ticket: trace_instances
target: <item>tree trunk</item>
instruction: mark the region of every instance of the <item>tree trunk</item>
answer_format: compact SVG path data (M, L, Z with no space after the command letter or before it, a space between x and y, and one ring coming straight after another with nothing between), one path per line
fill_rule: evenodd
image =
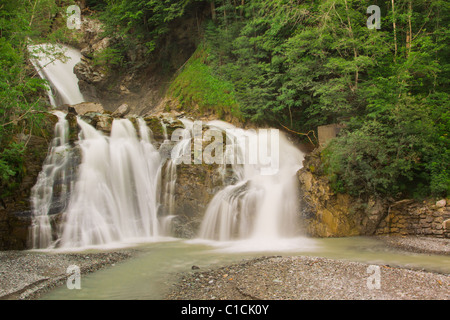
M412 4L411 0L409 1L408 18L409 30L407 33L406 42L407 54L406 52L407 56L408 57L411 51L412 33L412 20L411 22L412 16Z
M347 0L345 0L345 2L347 17L349 29L349 33L352 40L354 41L354 37L353 33L349 11ZM358 65L356 68L355 75L355 79L354 90L357 90L358 86L359 78L359 74ZM353 47L354 57L356 61L358 54L356 47L356 44L354 42Z
M397 42L396 25L395 8L394 0L391 0L392 4L393 22L394 41L394 47L395 51L394 58L394 62L396 62L397 52L398 48L397 47Z
M211 1L211 12L212 20L215 21L216 21L217 17L216 12L215 1Z

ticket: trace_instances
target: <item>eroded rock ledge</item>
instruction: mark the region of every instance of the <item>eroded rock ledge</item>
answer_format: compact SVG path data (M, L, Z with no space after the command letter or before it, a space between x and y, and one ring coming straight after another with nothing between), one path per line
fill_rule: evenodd
M31 190L36 182L47 154L53 135L54 127L59 119L49 112L46 116L45 125L42 129L48 132L47 138L33 136L29 137L21 137L29 139L28 149L25 158L25 175L16 193L0 200L0 250L22 250L30 248L29 237L29 230L32 223L32 210L30 200ZM193 166L180 164L177 168L177 178L173 213L175 217L172 222L174 236L185 238L195 237L208 204L219 189L223 187L224 178L220 173L217 165L197 165ZM106 111L101 104L87 102L72 106L66 105L58 109L67 113L66 118L69 124L69 141L74 147L74 153L77 153L76 143L80 130L77 119L79 117L106 135L110 134L114 119L128 118L138 129L138 116L130 113L130 109L124 104L114 112ZM176 129L184 128L183 123L178 119L182 114L162 114L141 117L151 130L153 143L160 152L162 157L168 156L174 143L166 141ZM53 229L58 231L64 209L64 205L53 204L50 210ZM64 188L54 187L56 193ZM166 179L163 173L162 179Z

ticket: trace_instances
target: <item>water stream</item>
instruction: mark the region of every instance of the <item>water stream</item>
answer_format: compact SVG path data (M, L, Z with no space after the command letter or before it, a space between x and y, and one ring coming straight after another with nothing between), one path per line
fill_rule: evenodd
M64 104L75 105L85 101L83 96L78 87L78 79L73 71L76 64L80 62L82 56L79 50L64 45L42 44L30 45L27 47L33 57L31 61L36 69L41 78L48 80L50 84L48 92L50 102L54 108Z
M149 244L144 244L134 249L140 250L135 258L122 262L93 274L82 276L81 283L81 290L70 290L64 285L42 296L41 299L57 300L62 299L128 299L132 300L149 299L163 299L173 285L179 278L179 272L190 272L193 265L199 266L201 272L211 267L218 267L265 255L301 256L299 255L316 256L375 264L379 264L446 273L450 273L450 257L431 255L407 253L387 248L380 242L372 238L360 237L352 238L326 239L314 239L314 246L303 250L292 251L240 252L225 251L209 245L188 243L182 240ZM362 280L366 281L366 275Z

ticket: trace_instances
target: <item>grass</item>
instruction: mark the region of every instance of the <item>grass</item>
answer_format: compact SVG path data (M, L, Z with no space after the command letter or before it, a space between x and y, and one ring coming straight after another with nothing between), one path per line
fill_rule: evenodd
M178 109L187 111L191 111L198 108L200 112L205 113L212 112L222 119L225 115L229 115L242 120L239 104L236 99L234 87L232 83L223 80L214 75L211 68L207 62L208 54L208 50L201 45L187 63L183 67L169 87L168 92L169 95L178 99L179 103Z

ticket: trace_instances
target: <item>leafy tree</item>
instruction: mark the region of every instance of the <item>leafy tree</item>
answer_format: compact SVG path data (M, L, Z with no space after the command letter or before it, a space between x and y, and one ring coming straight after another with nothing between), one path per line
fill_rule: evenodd
M29 54L27 48L31 37L41 37L43 31L49 24L49 19L42 19L41 13L50 8L49 4L55 5L54 1L31 2L22 0L20 1L0 1L0 196L3 196L12 190L16 183L21 177L23 160L22 156L26 147L26 142L21 142L14 138L18 133L31 134L38 126L41 118L39 111L44 109L47 105L46 101L41 96L45 96L46 82L38 77L36 72L28 61Z

